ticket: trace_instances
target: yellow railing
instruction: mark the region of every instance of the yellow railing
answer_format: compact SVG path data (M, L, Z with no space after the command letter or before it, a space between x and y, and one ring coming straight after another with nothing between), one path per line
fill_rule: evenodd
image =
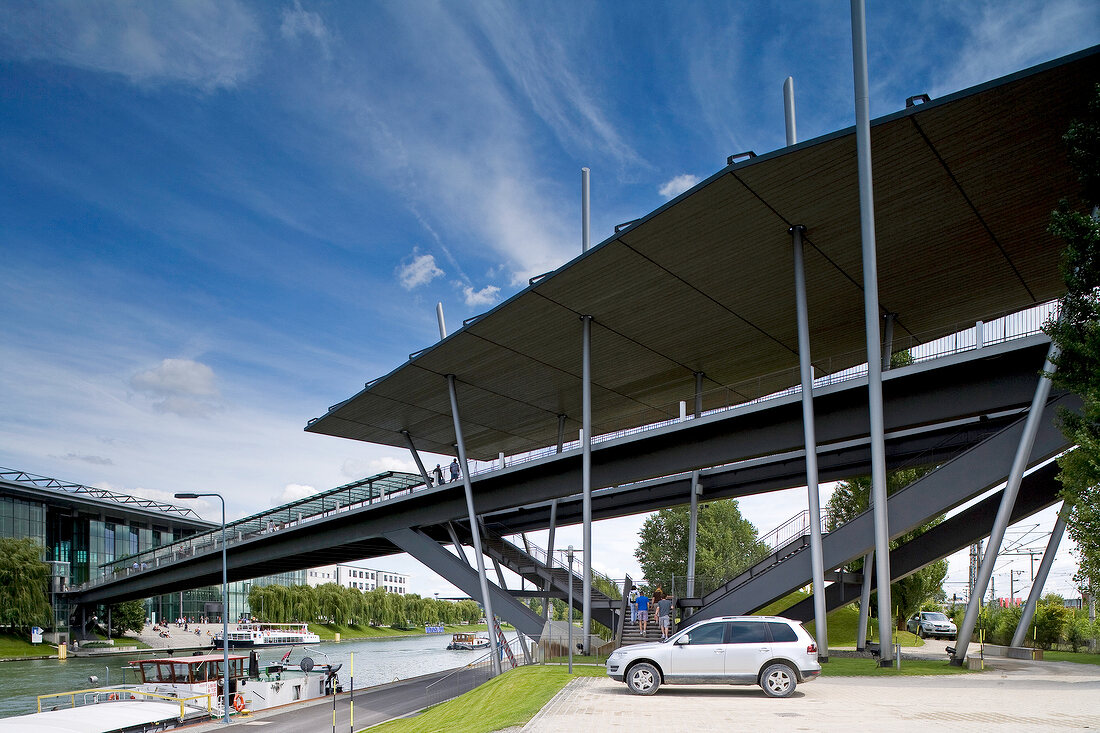
M38 713L42 712L42 699L57 697L70 697L71 708L77 706L75 701L76 695L94 693L98 696L105 695L108 700L116 699L121 700L123 695L129 695L129 699L133 699L139 696L146 698L154 698L170 702L178 702L180 711L179 719L183 721L185 714L184 708L186 703L196 700L206 699L206 710L209 715L212 711L212 704L211 699L214 695L209 693L184 698L176 697L130 689L102 688L103 687L47 694L37 696Z

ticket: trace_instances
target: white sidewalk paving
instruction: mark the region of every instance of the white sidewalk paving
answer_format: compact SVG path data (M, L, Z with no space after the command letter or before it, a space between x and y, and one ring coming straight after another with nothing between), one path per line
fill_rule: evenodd
M889 678L849 677L821 678L800 686L790 699L768 699L758 687L708 686L662 686L655 695L647 697L630 694L625 685L606 678L575 678L522 729L526 733L560 733L564 731L658 731L662 733L720 731L814 731L848 733L865 730L922 732L935 731L1042 731L1100 729L1100 666L1070 663L993 660L997 668L976 674Z

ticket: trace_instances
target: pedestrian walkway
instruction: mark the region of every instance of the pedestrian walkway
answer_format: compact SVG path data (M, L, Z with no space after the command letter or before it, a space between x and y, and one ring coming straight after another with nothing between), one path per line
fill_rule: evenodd
M854 730L919 731L1035 731L1100 728L1100 667L1082 664L997 659L986 672L966 675L910 677L825 677L800 686L790 699L769 699L758 687L704 686L664 686L652 697L632 695L623 684L604 678L575 678L522 729L526 733L558 733L569 730L631 731L650 729L668 733L728 730L775 731L820 731L826 733L850 733Z

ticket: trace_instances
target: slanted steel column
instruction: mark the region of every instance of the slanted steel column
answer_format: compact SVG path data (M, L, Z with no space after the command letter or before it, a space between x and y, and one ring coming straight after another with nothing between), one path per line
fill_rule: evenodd
M866 635L868 623L874 551L870 551L864 556L863 573L863 579L861 591L857 633L856 640L856 648L861 651L865 649L867 640Z
M591 618L592 564L592 526L591 447L592 422L591 417L591 331L592 315L581 316L582 326L582 489L583 494L582 507L583 539L582 630L584 641L584 653L589 654L589 645Z
M558 414L558 432L557 453L559 454L563 452L565 428L566 416L565 414Z
M468 564L468 560L465 553L463 546L460 541L452 522L446 522L445 527L459 558L464 562Z
M895 313L887 313L884 317L884 329L882 349L882 370L886 371L891 368L892 356L893 333L895 318Z
M700 491L699 478L699 470L692 471L689 519L688 553L687 564L687 576L686 593L688 597L694 597L696 564L698 520L698 496ZM673 593L675 589L670 589Z
M813 402L813 370L810 351L807 298L804 265L803 225L793 225L789 231L793 240L799 362L800 366L801 394L810 531L811 564L815 618L815 634L821 662L828 660L828 643L820 516L820 498Z
M550 512L548 543L546 558L546 562L548 574L552 574L553 570L558 499L554 499L551 503ZM544 621L550 621L550 614L551 601L549 593L552 587L552 581L548 578L544 585L544 589L547 593L544 604Z
M705 373L701 371L698 371L693 373L695 380L695 392L694 415L695 419L701 417L702 409L702 384Z
M1032 587L1022 612L1021 618L1011 641L1011 646L1018 647L1023 645L1036 608L1037 603L1043 591L1051 567L1067 524L1066 519L1072 508L1069 504L1063 503L1041 562L1038 573L1033 580Z
M889 642L892 630L889 554L889 531L888 524L883 406L881 378L878 284L870 139L869 90L867 62L865 5L863 0L851 0L851 18L853 33L853 70L855 93L857 160L859 188L866 342L872 469L872 499L875 530L875 555L879 625L882 652L879 664L889 666L893 658L893 650Z
M788 146L796 144L797 139L793 85L793 77L789 76L785 80L783 85L784 101L786 144Z
M582 170L582 253L588 251L590 244L590 169L585 166Z
M483 607L486 613L486 619L488 624L491 649L491 657L494 674L499 675L501 670L497 639L494 633L494 619L479 531L477 516L475 511L463 437L458 409L455 374L448 374L447 379L457 449L464 489L476 563L478 572Z
M424 481L425 487L431 487L432 483L412 440L410 433L406 430L399 431L404 437L414 460Z
M967 610L962 624L959 628L955 652L950 664L961 666L965 658L985 592L998 557L1023 475L1029 462L1037 433L1051 387L1051 381L1047 375L1053 373L1057 367L1053 363L1059 352L1057 345L1052 342L1024 426L989 539L978 573L975 586L968 601Z
M441 302L437 302L436 311L438 328L441 341L447 337L447 331L444 316L442 304Z

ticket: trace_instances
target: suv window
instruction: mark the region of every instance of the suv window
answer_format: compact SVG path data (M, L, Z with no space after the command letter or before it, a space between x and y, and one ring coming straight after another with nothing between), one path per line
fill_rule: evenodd
M685 634L687 638L686 643L692 645L715 644L722 644L724 640L726 623L713 623L701 626Z
M768 641L764 624L760 622L742 621L730 622L730 636L729 643L767 643Z
M798 637L794 629L787 624L779 622L767 622L766 624L772 636L772 641L777 643L782 642L793 642L798 641Z

